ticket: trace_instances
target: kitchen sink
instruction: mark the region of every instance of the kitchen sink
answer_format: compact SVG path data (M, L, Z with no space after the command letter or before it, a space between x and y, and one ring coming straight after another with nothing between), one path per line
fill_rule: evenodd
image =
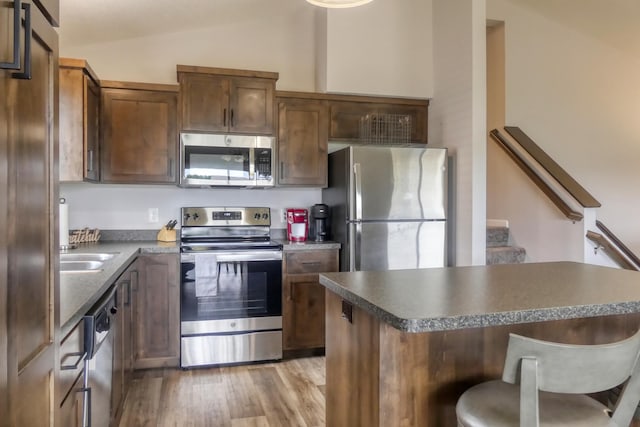
M102 271L103 262L101 261L79 260L81 261L60 261L60 272L63 273L94 272Z
M60 261L63 262L88 261L99 261L103 262L112 258L117 254L111 253L60 253Z

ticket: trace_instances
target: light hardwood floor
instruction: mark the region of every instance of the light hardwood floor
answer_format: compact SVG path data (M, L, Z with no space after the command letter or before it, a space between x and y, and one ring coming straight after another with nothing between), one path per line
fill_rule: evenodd
M229 427L325 427L325 357L309 357L274 363L245 365L241 366L185 370L173 369L137 371L127 396L120 427L152 426Z

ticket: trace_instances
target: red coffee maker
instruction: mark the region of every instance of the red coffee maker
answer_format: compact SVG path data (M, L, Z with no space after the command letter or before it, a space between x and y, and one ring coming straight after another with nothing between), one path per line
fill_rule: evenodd
M286 210L287 220L287 237L289 241L296 242L302 242L306 241L308 234L308 213L307 209L299 208L289 208Z

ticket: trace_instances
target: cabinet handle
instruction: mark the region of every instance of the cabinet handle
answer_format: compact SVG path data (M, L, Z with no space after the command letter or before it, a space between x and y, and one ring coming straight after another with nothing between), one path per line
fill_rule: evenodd
M344 300L342 300L342 304L341 317L346 320L350 323L353 323L353 308L352 304Z
M130 292L137 292L138 290L139 273L137 270L133 270L132 272L131 270L132 277L135 273L135 282L132 278L131 280L130 285Z
M125 294L126 298L124 302L123 300L123 305L125 306L129 306L131 301L131 294L130 296L131 288L131 283L130 279L125 281L120 282L127 288Z
M322 265L320 261L304 261L300 263L303 265L308 266Z
M31 5L28 3L22 3L21 8L25 10L25 54L24 73L12 73L12 78L18 79L29 80L31 79L31 13L30 9Z
M94 158L93 153L94 150L88 150L87 155L88 158L87 172L93 172L93 162Z
M20 70L20 32L19 34L20 26L20 16L21 4L20 0L14 0L13 3L14 14L13 41L13 58L12 62L0 62L0 69L16 70Z
M77 357L77 359L74 364L65 365L61 365L60 369L63 370L73 370L77 369L80 363L84 361L84 357L85 358L87 353L85 352L72 352L74 353L69 353L64 357Z
M282 160L280 163L280 178L285 178L284 167L284 163Z
M234 125L234 111L235 110L231 109L230 116L230 125L233 129Z
M223 126L227 127L227 110L225 107L223 110Z
M170 158L168 160L168 167L167 172L169 176L173 177L173 160L174 159Z

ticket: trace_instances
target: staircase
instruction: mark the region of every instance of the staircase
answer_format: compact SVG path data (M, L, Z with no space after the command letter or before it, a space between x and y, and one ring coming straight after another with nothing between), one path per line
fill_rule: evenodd
M500 226L487 226L487 236L486 263L487 265L498 264L506 264L523 263L525 260L526 252L524 248L513 246L509 246L509 228Z

